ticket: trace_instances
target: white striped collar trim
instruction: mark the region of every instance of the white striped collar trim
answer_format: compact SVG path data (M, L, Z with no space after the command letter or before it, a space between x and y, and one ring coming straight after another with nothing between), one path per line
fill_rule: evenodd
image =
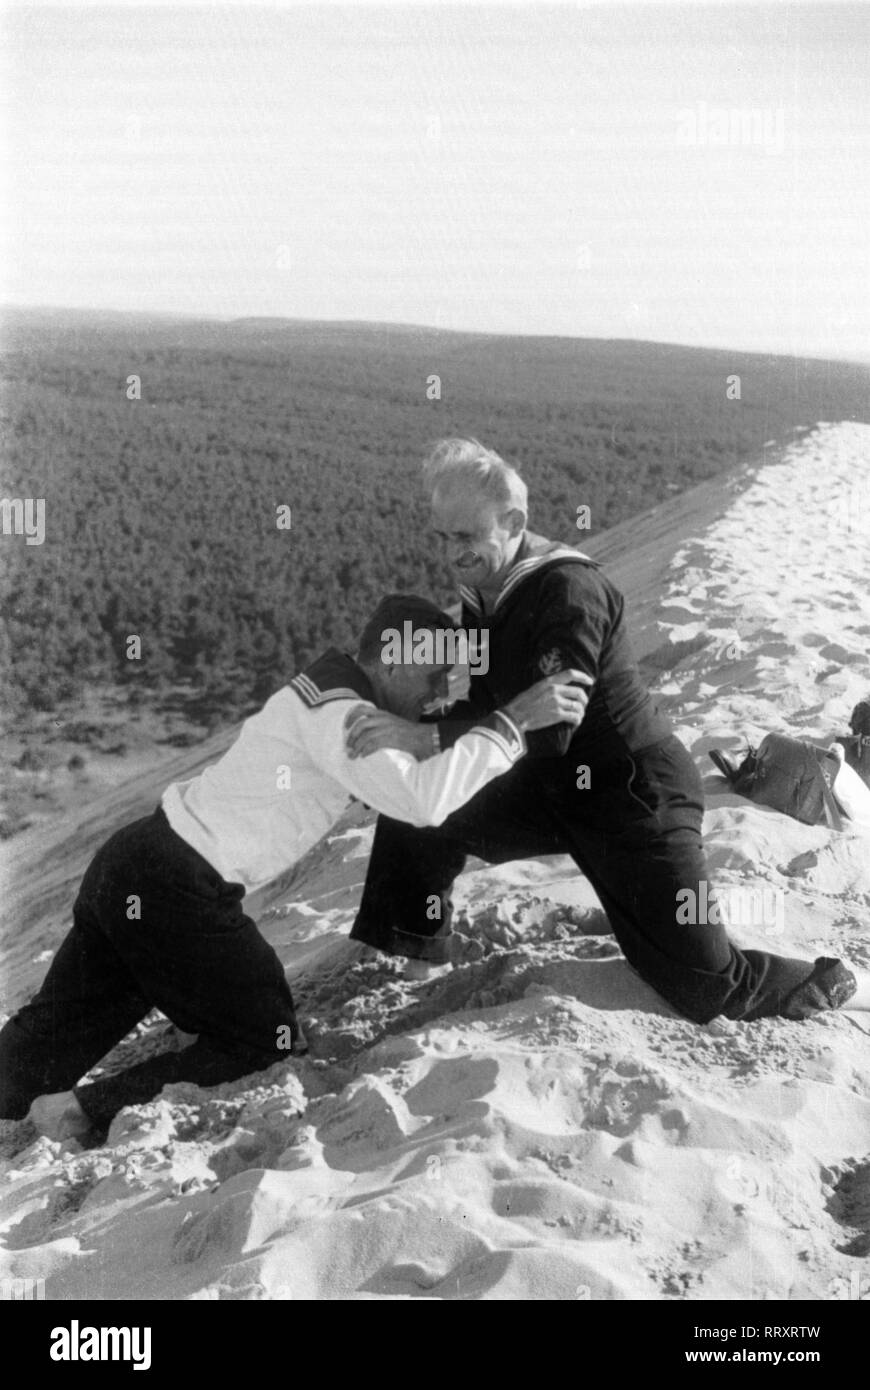
M290 685L309 707L315 707L326 702L341 699L362 700L366 698L350 687L335 687L322 691L305 673L301 673L291 679Z
M565 547L560 547L544 554L530 557L520 562L511 570L496 599L494 610L498 608L504 598L524 579L530 574L543 566L556 561L578 561L596 564L593 558L580 551ZM477 591L461 585L459 592L461 599L470 607L478 612L484 612Z

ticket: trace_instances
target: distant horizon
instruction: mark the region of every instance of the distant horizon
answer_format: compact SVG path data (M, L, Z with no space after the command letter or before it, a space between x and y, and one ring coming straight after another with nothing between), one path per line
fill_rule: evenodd
M688 351L730 353L754 356L790 358L870 367L870 352L866 357L818 352L789 352L764 348L689 342L668 339L627 337L616 335L533 332L510 332L440 325L421 322L363 318L297 316L285 314L240 314L228 316L202 312L153 309L130 309L111 306L76 305L0 301L0 319L10 311L37 314L108 316L118 318L132 318L226 325L251 322L322 325L402 329L473 337L634 344L638 346L679 348ZM5 347L0 339L0 352Z

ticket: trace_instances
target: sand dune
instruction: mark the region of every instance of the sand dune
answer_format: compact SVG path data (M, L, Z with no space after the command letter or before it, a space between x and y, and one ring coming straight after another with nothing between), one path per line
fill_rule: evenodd
M676 1016L624 963L590 887L564 857L469 868L460 881L457 965L437 982L412 986L388 963L359 962L346 940L366 862L371 823L358 811L256 904L263 929L284 959L317 1055L208 1092L181 1085L117 1117L105 1148L85 1152L7 1126L0 1218L2 1275L45 1278L48 1299L282 1298L835 1299L870 1295L870 1031L866 1015L842 1013L806 1023L717 1021L702 1029ZM705 778L710 872L731 897L732 932L742 945L772 947L809 958L826 952L870 969L870 838L858 828L808 827L732 795L707 758L709 747L739 748L770 730L795 731L827 744L870 685L870 572L865 484L870 425L826 423L761 466L706 485L592 542L629 597L644 662ZM62 927L63 894L95 840L154 789L137 787L48 838L21 837L15 848L22 924L4 948L9 999L33 986ZM747 921L739 895L753 889L778 910ZM160 1045L157 1025L149 1023L118 1056ZM49 873L37 890L27 880L32 870L41 844Z

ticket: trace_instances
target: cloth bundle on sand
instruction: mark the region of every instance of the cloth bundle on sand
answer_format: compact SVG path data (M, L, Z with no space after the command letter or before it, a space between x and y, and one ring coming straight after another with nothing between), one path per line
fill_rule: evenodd
M832 829L843 829L843 817L860 828L870 830L870 700L862 700L853 710L850 722L852 732L825 746L775 733L768 734L756 749L750 745L742 761L738 765L721 750L710 750L710 757L736 793L781 811L806 824L827 823Z

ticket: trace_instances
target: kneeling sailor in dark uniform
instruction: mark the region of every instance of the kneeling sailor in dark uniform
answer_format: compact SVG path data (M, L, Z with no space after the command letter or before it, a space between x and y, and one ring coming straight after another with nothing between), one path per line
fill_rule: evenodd
M870 1008L870 974L857 975L833 957L810 962L735 947L714 911L703 924L687 925L678 910L690 889L697 904L707 895L707 870L702 839L703 795L699 772L640 678L626 631L622 596L596 563L570 547L554 544L527 531L527 489L516 470L474 440L442 440L423 467L435 532L443 542L449 567L460 585L463 627L488 629L488 669L470 677L469 695L435 726L440 746L449 747L470 725L542 675L577 667L593 679L586 714L577 728L567 724L530 734L528 758L433 829L416 829L379 817L362 903L351 937L370 946L438 964L450 960L451 886L470 853L492 864L541 854L569 854L593 885L628 963L677 1011L702 1024L718 1015L747 1020L773 1015L800 1018L850 1002L850 1008ZM424 758L431 752L430 730L372 710L349 734L349 748L359 758L390 745Z

